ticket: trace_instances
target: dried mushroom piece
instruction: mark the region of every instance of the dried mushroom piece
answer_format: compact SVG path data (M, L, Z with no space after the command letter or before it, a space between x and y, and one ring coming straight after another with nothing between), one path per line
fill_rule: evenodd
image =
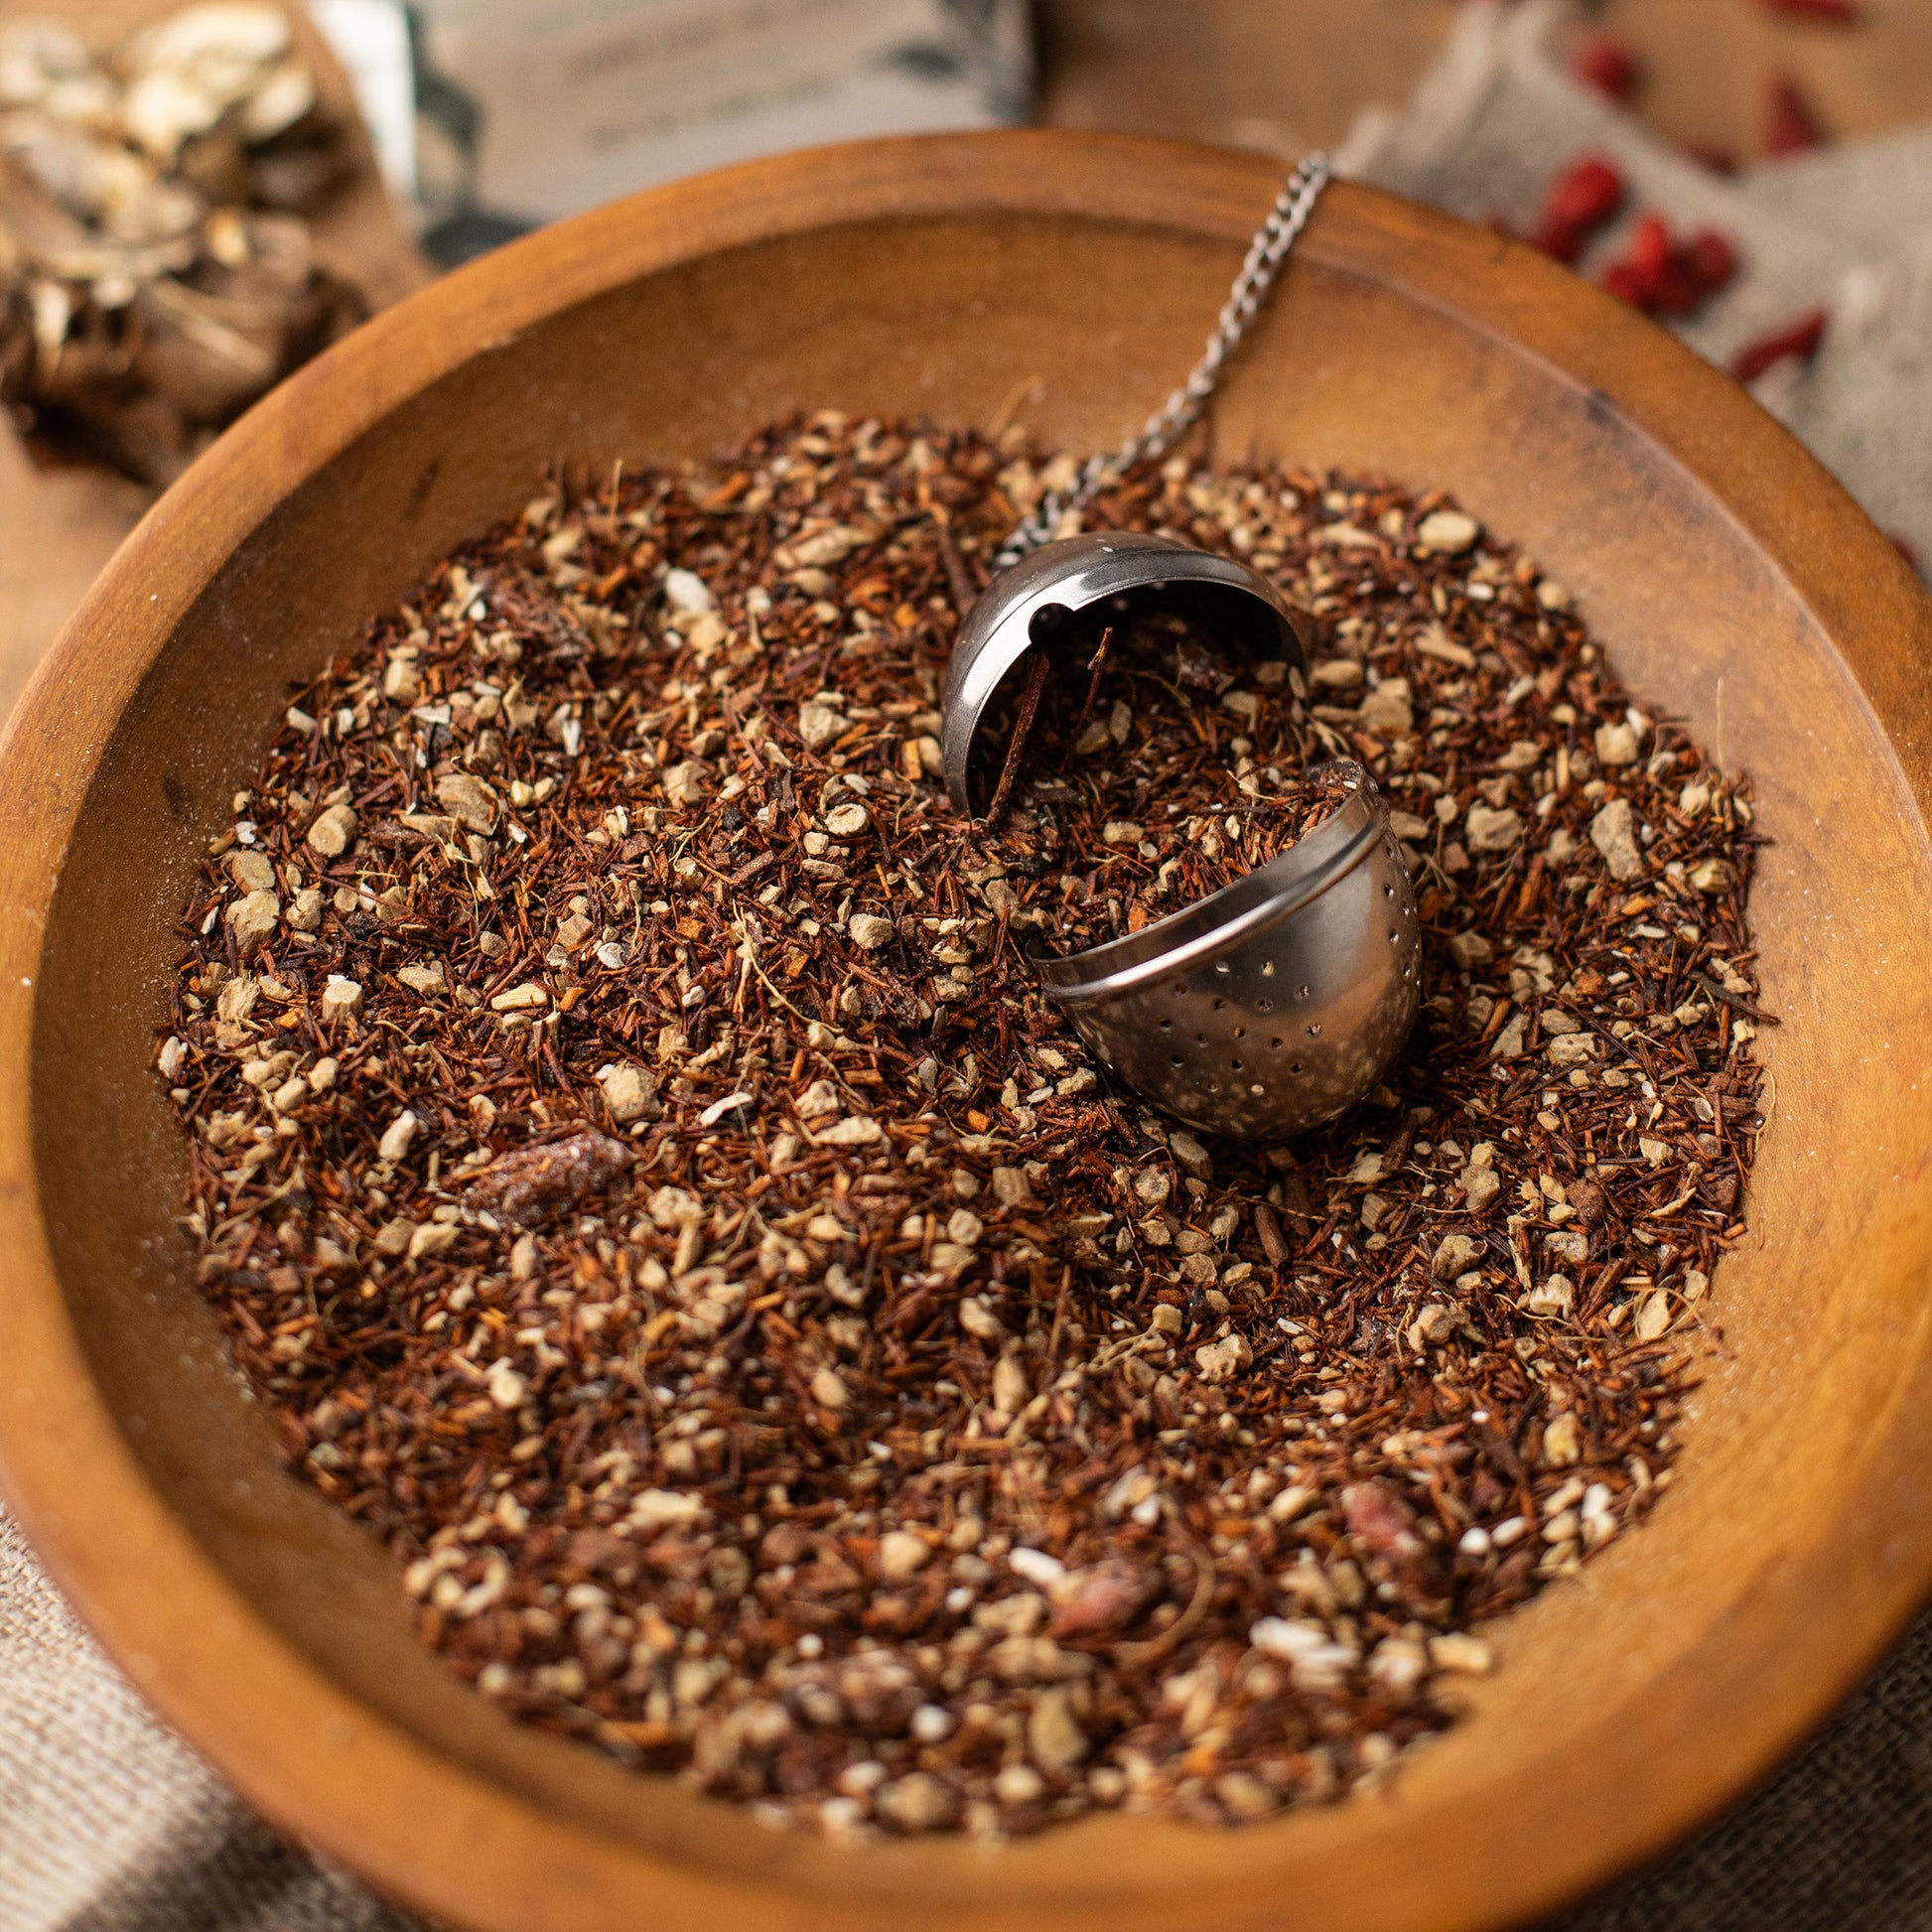
M61 453L102 460L143 482L164 485L224 426L278 380L346 331L367 312L359 292L315 262L305 220L345 173L341 131L321 112L315 75L294 46L289 20L276 8L242 4L191 6L97 57L69 29L38 21L0 25L0 393L20 427Z

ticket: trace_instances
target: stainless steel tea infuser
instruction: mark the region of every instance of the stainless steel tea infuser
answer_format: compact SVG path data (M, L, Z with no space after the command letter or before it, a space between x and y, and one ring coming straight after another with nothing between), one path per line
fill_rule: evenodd
M1253 658L1285 661L1295 672L1306 673L1306 655L1294 611L1276 587L1246 565L1172 538L1133 532L1101 532L1049 542L1001 571L971 608L950 656L942 705L942 753L949 795L960 810L982 808L968 764L984 714L1008 675L1032 649L1050 647L1086 617L1089 624L1170 610L1248 649Z
M1420 995L1420 924L1412 887L1372 778L1346 761L1329 768L1349 795L1335 812L1298 845L1229 886L1136 933L1068 957L1036 960L1043 986L1093 1050L1119 1076L1186 1124L1247 1140L1279 1140L1337 1116L1378 1082L1411 1030ZM1171 612L1258 657L1284 661L1298 677L1308 669L1295 612L1272 583L1246 565L1171 538L1112 531L1053 540L1053 532L1123 471L1166 453L1194 422L1308 219L1331 171L1319 154L1297 167L1254 239L1200 362L1143 432L1118 453L1093 457L1066 489L1045 497L995 556L996 575L968 613L949 664L942 706L942 752L949 796L962 813L976 809L974 746L986 709L1021 658L1082 624Z

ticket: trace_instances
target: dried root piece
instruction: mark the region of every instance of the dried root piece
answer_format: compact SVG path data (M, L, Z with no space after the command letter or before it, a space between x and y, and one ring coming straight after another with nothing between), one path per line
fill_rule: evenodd
M168 483L213 435L275 382L356 323L367 310L359 292L314 263L304 213L320 204L344 173L340 133L319 110L316 82L279 9L245 3L191 6L97 58L68 29L40 21L0 25L0 394L22 427L61 453L92 457L156 486Z

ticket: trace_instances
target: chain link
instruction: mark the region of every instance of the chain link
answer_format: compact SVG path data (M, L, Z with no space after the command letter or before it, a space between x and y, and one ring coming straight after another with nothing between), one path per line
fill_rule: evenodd
M1325 153L1307 156L1292 173L1254 237L1198 363L1136 437L1115 453L1101 453L1088 460L1067 487L1049 494L1013 531L994 558L995 571L1008 569L1052 536L1067 513L1085 508L1108 483L1139 464L1163 456L1190 429L1218 384L1225 365L1246 335L1286 259L1305 228L1333 170Z

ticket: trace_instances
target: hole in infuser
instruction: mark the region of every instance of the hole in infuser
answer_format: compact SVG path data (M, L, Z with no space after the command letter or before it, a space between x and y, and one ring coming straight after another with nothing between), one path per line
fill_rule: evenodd
M1236 1026L1232 1032L1232 1036L1237 1039L1241 1038L1245 1036L1246 1030L1244 1026Z
M1071 615L1067 608L1057 604L1050 603L1040 607L1028 621L1029 636L1036 644L1050 644L1065 627Z
M1309 999L1311 992L1310 984L1304 983L1297 988L1296 998L1300 1000Z
M1271 978L1275 976L1277 968L1274 960L1264 961L1261 967L1261 976L1265 978Z
M1231 964L1225 960L1216 963L1215 970L1218 975L1224 977L1231 975Z
M1292 1076L1300 1076L1304 1070L1303 1062L1297 1061L1291 1064L1289 1071Z
M1317 1022L1310 1025L1307 1030L1311 1038L1318 1037L1322 1030L1322 1023Z

